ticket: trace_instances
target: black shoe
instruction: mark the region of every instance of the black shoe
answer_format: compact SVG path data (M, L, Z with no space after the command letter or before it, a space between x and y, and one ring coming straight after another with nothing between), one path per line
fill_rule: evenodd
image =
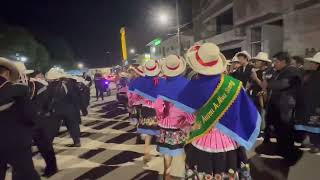
M309 152L313 154L315 154L320 153L320 148L318 147L312 147L310 151Z
M68 147L81 147L81 143L75 143L71 145L68 145Z
M48 178L54 175L58 172L58 168L56 167L54 168L46 168L43 175L41 176Z

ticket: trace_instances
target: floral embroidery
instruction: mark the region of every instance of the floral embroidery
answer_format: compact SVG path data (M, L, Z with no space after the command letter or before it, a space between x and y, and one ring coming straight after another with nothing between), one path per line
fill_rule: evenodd
M151 117L149 118L140 118L139 121L139 125L143 126L154 127L152 126L157 127L158 125L158 123L156 117Z
M169 131L161 129L160 131L159 142L159 143L164 144L175 145L180 144L184 144L186 140L186 134L182 131Z
M250 169L248 164L241 163L241 169L240 169L237 171L230 169L229 170L227 173L222 173L213 175L211 174L207 174L203 172L199 172L197 171L197 167L195 167L192 169L186 167L186 171L185 178L187 180L252 180L251 176L250 175Z

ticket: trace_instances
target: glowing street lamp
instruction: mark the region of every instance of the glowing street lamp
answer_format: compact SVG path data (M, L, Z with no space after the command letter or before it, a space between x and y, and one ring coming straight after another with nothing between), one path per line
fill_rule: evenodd
M19 58L21 62L27 62L28 60L28 58L24 56L22 56Z
M85 66L84 65L83 63L78 63L78 68L81 69Z
M161 24L168 24L169 18L167 14L163 12L159 14L159 20Z
M135 53L135 49L130 49L130 53L133 54Z

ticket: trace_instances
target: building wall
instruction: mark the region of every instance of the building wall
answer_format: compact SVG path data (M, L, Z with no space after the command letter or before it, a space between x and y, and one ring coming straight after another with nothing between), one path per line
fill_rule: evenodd
M233 30L225 32L221 34L216 34L214 31L217 25L215 19L215 17L219 15L220 11L224 9L223 5L230 7L230 1L223 4L221 0L212 0L205 3L207 7L201 7L201 4L206 1L193 0L201 3L196 7L192 9L198 9L193 18L195 38L196 42L212 42L218 44L221 49L225 51L238 48L251 52L251 30L255 27L261 27L263 28L261 43L262 50L268 52L271 56L277 52L283 50L287 51L294 55L309 56L313 53L320 50L320 25L319 21L320 17L320 1L312 0L269 0L265 1L259 0L232 0L233 16ZM283 24L270 25L276 21L281 21ZM209 16L211 20L207 20ZM255 51L252 55L256 55ZM215 9L221 9L218 11Z
M156 53L158 54L162 54L158 57L162 58L166 58L165 57L171 54L178 54L178 45L177 36L173 36L163 41L159 47L158 51L160 50L161 53ZM191 46L194 44L194 40L193 36L189 36L181 35L181 51L183 55L190 47ZM165 50L165 52L162 51Z
M306 54L307 49L311 50L313 47L316 51L320 51L320 5L318 5L304 9L295 11L287 14L283 16L284 22L284 49L290 52L291 54L296 55L309 56L309 54Z

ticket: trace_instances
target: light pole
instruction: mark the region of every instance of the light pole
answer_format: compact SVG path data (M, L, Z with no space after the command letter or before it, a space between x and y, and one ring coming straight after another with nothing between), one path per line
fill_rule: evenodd
M180 1L176 0L176 11L177 27L177 33L178 49L178 55L181 55L181 42L180 31L180 27L179 12L179 2Z

